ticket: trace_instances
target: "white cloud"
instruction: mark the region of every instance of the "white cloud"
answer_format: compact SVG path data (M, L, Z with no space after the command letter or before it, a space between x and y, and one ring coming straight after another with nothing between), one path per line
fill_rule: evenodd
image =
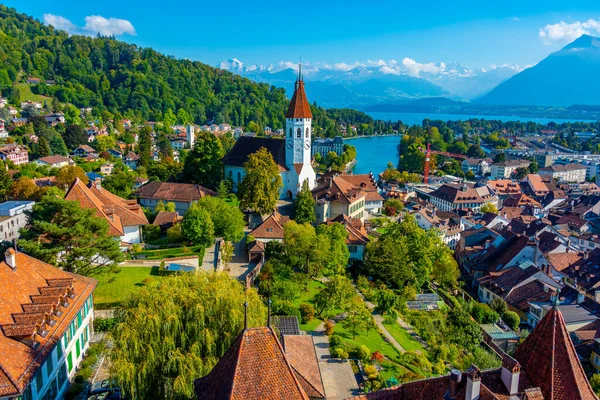
M419 63L412 59L405 56L402 61L402 65L408 74L419 78L420 73L423 72L434 74L439 74L442 69L437 65L433 63Z
M545 44L551 44L557 42L569 42L574 40L584 34L593 35L600 34L600 21L592 19L587 20L589 21L578 21L571 23L567 23L563 21L555 24L549 24L539 30L539 36Z
M514 16L510 19L515 22L521 21L520 20L520 18L516 16Z
M125 34L132 35L136 35L135 29L132 23L128 20L116 18L106 18L102 16L92 15L85 17L85 26L80 26L76 25L68 19L54 14L44 14L44 23L51 25L58 29L64 30L72 34L85 35L94 36L98 34L109 36L113 35L118 36Z

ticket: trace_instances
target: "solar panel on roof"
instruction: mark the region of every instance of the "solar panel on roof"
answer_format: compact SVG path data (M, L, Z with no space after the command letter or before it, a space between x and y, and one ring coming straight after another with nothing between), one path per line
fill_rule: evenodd
M298 318L294 316L274 316L273 319L274 324L277 328L282 336L289 335L300 335L301 333L299 326Z

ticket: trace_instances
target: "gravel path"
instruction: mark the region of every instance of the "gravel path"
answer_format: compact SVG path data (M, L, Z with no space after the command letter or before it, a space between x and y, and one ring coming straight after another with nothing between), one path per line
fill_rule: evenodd
M321 324L314 331L309 333L313 336L316 354L318 359L326 396L327 400L337 400L346 399L360 394L356 379L349 361L342 362L336 359L331 358L328 339L324 332L323 324Z

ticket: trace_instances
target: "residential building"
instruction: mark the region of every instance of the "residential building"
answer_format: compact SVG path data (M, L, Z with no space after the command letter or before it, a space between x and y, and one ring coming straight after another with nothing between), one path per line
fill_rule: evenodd
M179 138L173 138L175 139L171 139L170 142L172 149L176 150L180 150L185 148L187 146L187 142L185 139Z
M163 232L165 232L183 219L177 212L160 211L156 216L152 224L160 227Z
M355 218L364 221L366 215L365 206L367 192L362 188L351 183L337 173L331 172L322 176L317 183L317 187L311 191L315 200L316 224L327 222L329 219L334 219L343 214L351 218Z
M2 329L0 336L0 397L4 399L29 399L34 400L63 399L70 384L69 379L75 376L79 364L88 348L91 335L93 331L93 307L92 294L97 284L96 280L67 272L10 248L5 255L5 261L0 263L0 291L3 295L0 310L0 325Z
M344 142L341 136L337 136L334 138L315 138L312 145L313 147L313 156L320 153L321 157L326 157L329 152L333 152L340 157L344 150Z
M109 228L108 234L114 237L118 237L120 241L125 244L136 244L142 242L142 237L141 230L142 226L147 225L148 221L140 206L135 200L127 200L113 194L106 189L102 188L100 182L91 182L88 188L79 178L76 178L66 194L65 199L79 202L82 208L91 209L95 211L96 216L104 219L108 222Z
M468 158L463 160L461 166L463 172L466 173L470 171L476 176L482 176L490 172L490 168L491 160L489 159L482 159Z
M501 367L482 370L473 364L465 373L454 369L449 374L422 380L417 380L355 396L350 400L451 400L501 399L538 400L546 399L559 400L597 400L572 343L560 310L552 308L522 344L518 345L513 357L496 348L502 361ZM283 335L283 345L271 327L245 328L210 373L194 382L196 397L203 400L253 399L262 398L276 400L307 400L311 398L323 398L325 393L319 390L322 386L318 365L314 361L314 346L310 346L311 336ZM298 346L287 338L297 338L303 345Z
M139 156L131 151L123 158L125 165L134 170L137 169L137 165L139 160Z
M289 217L280 214L279 212L275 211L265 219L265 220L249 233L257 242L267 243L271 241L283 242L284 236L284 225L289 221Z
M141 206L154 210L157 205L161 202L165 204L169 202L174 202L176 211L183 216L189 208L201 198L207 196L216 196L216 193L211 190L196 184L191 184L164 182L150 182L141 187L140 197L140 202Z
M525 160L510 160L507 161L495 163L491 165L491 178L496 180L510 178L518 168L528 168L531 161Z
M379 194L379 190L375 181L375 178L372 173L367 174L344 174L340 175L344 180L362 189L366 193L365 202L365 211L368 215L366 217L379 214L383 211L383 206L384 198Z
M415 219L420 228L426 230L435 229L438 231L442 241L453 250L460 239L460 234L464 229L464 225L462 219L459 215L446 211L439 211L433 206L431 207L423 207L414 213Z
M28 151L26 147L19 145L11 144L9 145L5 145L0 147L0 159L3 161L10 161L16 165L28 164Z
M114 164L112 163L104 163L100 168L100 173L103 175L107 176L111 175L114 169Z
M535 196L543 196L547 195L550 191L549 187L544 181L540 175L536 174L529 174L520 182L527 184L531 191L531 194Z
M553 178L560 182L575 182L580 183L585 182L586 178L586 167L579 164L575 164L559 165L555 164L544 168L539 168L538 174L543 178Z
M34 85L39 84L41 81L41 79L36 77L28 77L26 81L27 84Z
M73 152L74 157L75 156L82 157L86 157L90 155L97 155L97 153L95 149L88 145L79 145Z
M250 155L263 147L271 153L277 165L282 178L283 186L280 194L280 198L293 198L299 192L304 181L307 181L310 189L314 188L316 184L316 175L311 163L312 115L305 91L303 81L300 74L296 82L296 87L286 114L286 130L285 140L241 136L223 160L225 176L233 181L233 190L237 191L238 186L245 174L244 165Z
M66 157L58 155L43 157L34 161L34 163L43 166L49 166L52 168L61 168L68 165L74 165L73 161Z
M351 218L343 214L331 220L327 224L340 223L346 228L347 233L346 244L350 254L349 261L351 262L354 260L363 261L367 243L368 245L369 239L368 234L364 226L364 223L359 219Z
M64 123L66 122L64 114L60 113L56 113L54 114L43 115L48 125L50 126L54 126L60 123Z
M19 230L27 225L28 219L27 215L23 212L27 211L31 211L35 202L31 201L8 201L0 204L0 241L6 241L10 242L19 238Z
M469 209L478 213L483 205L490 203L497 207L498 205L498 197L493 189L487 185L475 186L464 183L460 185L448 184L444 184L429 194L431 203L438 209L444 211L449 211L465 209Z
M506 198L507 196L514 195L518 195L522 193L521 187L520 187L519 183L511 180L505 179L498 180L489 180L486 185L490 186L496 192L500 199Z

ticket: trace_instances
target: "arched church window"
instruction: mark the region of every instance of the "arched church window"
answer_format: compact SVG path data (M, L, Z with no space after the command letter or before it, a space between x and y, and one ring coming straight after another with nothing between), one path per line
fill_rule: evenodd
M301 138L301 134L302 134L301 128L297 128L296 136L297 138Z
M238 172L237 175L237 183L240 183L241 181L241 172Z
M310 129L307 127L305 131L305 137L307 138L309 137Z
M289 136L292 137L293 137L293 130L291 127L289 130Z

